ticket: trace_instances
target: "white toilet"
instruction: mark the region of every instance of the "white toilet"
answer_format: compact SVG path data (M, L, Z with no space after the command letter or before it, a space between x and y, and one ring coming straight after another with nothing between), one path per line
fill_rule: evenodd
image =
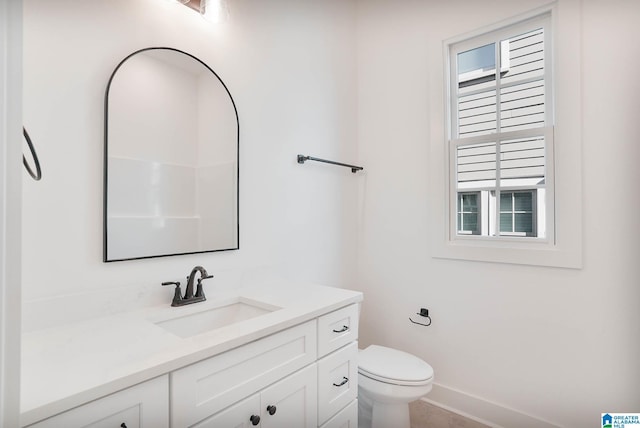
M365 349L360 351L358 357L358 400L359 404L358 417L358 428L410 428L409 409L409 403L420 398L425 395L431 390L434 372L431 366L414 355L394 349L376 345L371 345Z

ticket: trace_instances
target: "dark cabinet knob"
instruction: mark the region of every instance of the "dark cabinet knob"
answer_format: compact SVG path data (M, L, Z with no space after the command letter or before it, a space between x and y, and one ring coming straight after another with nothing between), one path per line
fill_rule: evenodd
M252 415L250 418L250 422L251 422L253 426L257 426L260 422L260 416L256 415Z
M123 423L119 426L122 428L127 428L127 427L126 423Z
M274 415L276 412L276 406L270 405L268 406L267 407L267 411L270 415Z

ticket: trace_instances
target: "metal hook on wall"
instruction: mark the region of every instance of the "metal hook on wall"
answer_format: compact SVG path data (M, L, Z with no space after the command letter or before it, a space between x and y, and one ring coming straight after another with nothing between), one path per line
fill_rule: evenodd
M36 172L34 173L23 154L23 164L32 178L37 181L38 181L42 178L42 174L40 165L39 160L32 142L30 137L27 131L23 125L23 135L28 145L31 152L35 167Z
M425 323L415 321L409 317L409 319L412 323L417 324L423 326L427 326L431 325L432 321L429 315L429 310L425 308L421 308L419 313L415 313L427 319L428 321L429 322Z

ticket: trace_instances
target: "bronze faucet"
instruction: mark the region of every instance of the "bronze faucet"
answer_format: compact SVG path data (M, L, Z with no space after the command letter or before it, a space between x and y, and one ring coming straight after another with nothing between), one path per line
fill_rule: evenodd
M195 266L192 270L190 274L187 278L187 285L184 296L181 295L180 282L163 282L162 286L170 285L174 285L176 286L173 300L171 306L180 306L200 302L206 300L202 286L202 281L213 277L213 275L209 275L206 270L201 266ZM193 288L195 277L198 272L200 272L200 276L197 280L197 285L195 294L194 296Z

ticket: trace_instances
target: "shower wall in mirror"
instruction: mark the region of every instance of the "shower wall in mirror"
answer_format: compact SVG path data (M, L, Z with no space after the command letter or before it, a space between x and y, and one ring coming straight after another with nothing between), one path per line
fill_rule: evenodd
M105 104L104 262L235 249L239 248L238 203L238 161L239 127L236 106L226 86L214 71L194 56L172 48L149 48L135 52L124 59L115 69L107 87Z

